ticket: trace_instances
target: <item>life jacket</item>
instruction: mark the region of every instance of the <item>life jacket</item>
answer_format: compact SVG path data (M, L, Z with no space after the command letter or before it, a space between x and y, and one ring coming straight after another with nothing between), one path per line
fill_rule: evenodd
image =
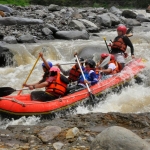
M46 92L58 97L61 96L63 96L65 94L67 86L67 83L65 83L62 81L61 80L60 76L62 75L59 73L54 77L55 79L51 82L53 83L49 83L51 84L46 88Z
M123 40L123 36L116 38L112 43L111 48L114 49L112 48L117 49L119 49L123 51L124 53L126 50L127 46L124 42Z
M120 72L122 69L121 65L115 60L109 60L111 61L107 64L114 63L116 67L112 72L111 74L115 74Z
M90 76L91 73L95 71L91 70L88 72L89 71L84 71L84 75L86 80L89 81L91 81L92 80ZM81 75L79 79L80 84L81 83L84 83L84 79L82 75Z
M116 67L110 74L114 74L119 73L122 69L121 64L120 66L120 62L119 64L116 60L110 60L110 62L102 68L107 69L108 69L108 65L111 63L114 63ZM98 66L95 70L95 71L98 76L101 69L99 69Z
M80 69L75 66L77 65L74 65L71 69L69 75L68 79L70 80L68 81L73 81L73 82L78 80L81 74L81 73Z

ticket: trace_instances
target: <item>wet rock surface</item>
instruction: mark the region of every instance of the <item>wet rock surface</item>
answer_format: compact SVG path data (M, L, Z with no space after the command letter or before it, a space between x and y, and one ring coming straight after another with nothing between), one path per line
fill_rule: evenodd
M65 150L90 150L91 145L92 146L92 150L96 150L92 144L94 143L98 135L101 134L106 141L110 140L110 138L108 139L106 138L111 137L111 140L116 138L117 143L120 143L121 147L123 147L122 140L124 139L116 137L119 133L119 137L121 137L121 135L127 139L126 137L130 135L134 136L137 138L131 137L134 142L138 140L138 145L142 146L139 144L144 142L145 146L145 150L149 145L150 141L150 113L136 114L132 114L110 113L92 113L90 114L80 114L72 116L68 116L59 118L56 118L52 120L43 120L38 124L33 126L29 126L13 125L9 126L5 129L0 129L0 149L6 149L12 150L16 149L20 150L25 149L35 149L54 150L58 149ZM131 148L136 145L132 145L129 140L127 140L129 143L128 147L122 148L122 150L127 150L124 148L129 148L131 144ZM113 149L115 145L113 141ZM106 149L109 148L107 144ZM119 127L113 127L117 125ZM105 133L107 133L105 137ZM125 136L124 131L126 134ZM105 148L102 149L105 150Z

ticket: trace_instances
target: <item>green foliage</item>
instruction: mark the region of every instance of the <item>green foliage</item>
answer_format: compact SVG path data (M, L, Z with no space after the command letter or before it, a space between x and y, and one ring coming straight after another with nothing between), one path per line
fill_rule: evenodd
M31 0L0 0L0 4L10 4L20 6L24 6L29 5L29 1Z

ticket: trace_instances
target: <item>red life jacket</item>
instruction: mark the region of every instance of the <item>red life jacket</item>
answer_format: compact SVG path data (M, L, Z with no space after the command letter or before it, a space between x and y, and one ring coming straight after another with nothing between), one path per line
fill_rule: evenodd
M63 96L65 94L67 86L67 84L61 81L60 77L60 73L58 73L56 77L55 75L53 82L52 80L52 84L51 82L50 85L46 88L46 92L47 92L55 96L60 97L58 96Z
M115 48L122 50L124 53L126 50L127 46L124 42L123 40L123 36L121 37L116 40L114 40L111 46L112 49Z
M73 81L73 82L78 80L79 76L80 78L81 73L80 69L75 66L77 65L75 65L71 68L68 79L70 80L68 81Z

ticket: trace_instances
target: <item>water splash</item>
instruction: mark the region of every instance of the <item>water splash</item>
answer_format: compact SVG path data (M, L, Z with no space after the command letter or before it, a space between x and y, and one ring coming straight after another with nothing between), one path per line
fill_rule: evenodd
M7 119L3 119L3 121L0 117L0 128L2 129L6 129L8 126L13 125L35 125L39 123L40 123L40 117L31 116L29 117L24 117L26 116L22 117L21 118L16 120L12 119L11 120Z

